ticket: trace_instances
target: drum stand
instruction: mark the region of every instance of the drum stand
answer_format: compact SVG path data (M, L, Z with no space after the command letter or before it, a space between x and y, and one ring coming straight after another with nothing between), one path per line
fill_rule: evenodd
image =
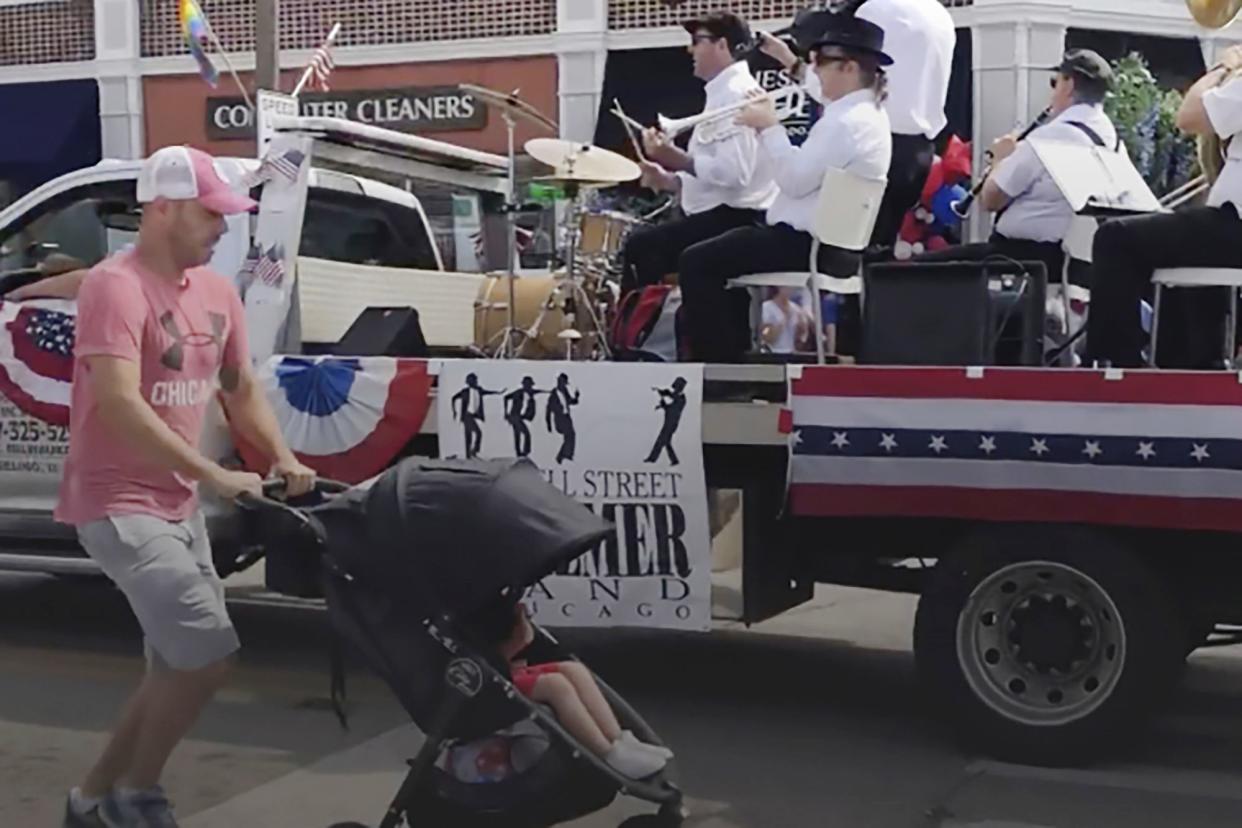
M567 254L565 275L558 277L557 293L568 284L569 295L561 299L569 326L558 335L566 344L566 359L571 361L574 344L582 339L582 334L575 327L579 307L583 307L596 333L597 342L605 359L611 356L604 327L595 308L594 300L579 282L575 272L579 229L579 200L580 188L577 183L570 183L566 188L569 203L566 213ZM543 305L532 326L532 331L538 331L549 310L553 310L555 303L551 296Z
M516 290L515 286L517 262L516 239L516 213L517 209L516 186L515 121L508 112L502 112L502 117L506 125L508 145L508 177L504 208L505 215L506 277L508 286L507 323L504 329L499 335L501 342L493 356L507 359L519 356L520 348L515 348L515 336L519 335L524 339L531 337L530 332L516 327Z

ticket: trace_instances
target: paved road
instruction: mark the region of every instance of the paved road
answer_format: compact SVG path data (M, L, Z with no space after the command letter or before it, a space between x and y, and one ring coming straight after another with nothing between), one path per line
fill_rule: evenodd
M1159 721L1149 741L1123 760L1086 770L1052 771L987 762L957 749L921 708L908 649L913 602L907 598L854 590L823 589L817 603L753 631L725 630L708 637L641 632L569 635L576 649L637 706L677 750L695 819L700 828L964 828L1210 828L1242 825L1242 651L1230 648L1195 657L1174 709ZM313 611L240 604L235 612L247 649L235 682L203 718L166 778L187 828L301 828L351 818L374 821L397 787L400 760L417 748L418 736L378 682L354 675L351 731L343 733L322 704L326 688L319 638L323 618ZM137 677L137 633L121 598L109 589L36 578L0 576L0 826L56 825L65 786L79 777L100 747L113 713ZM619 802L608 811L575 823L575 828L603 828L638 810Z

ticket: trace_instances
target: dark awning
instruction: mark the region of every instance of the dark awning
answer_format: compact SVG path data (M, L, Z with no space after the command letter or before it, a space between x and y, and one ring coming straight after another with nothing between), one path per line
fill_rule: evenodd
M3 116L3 124L0 128L0 177L12 180L22 188L31 187L62 173L98 162L101 156L98 83L93 79L0 85L0 112Z

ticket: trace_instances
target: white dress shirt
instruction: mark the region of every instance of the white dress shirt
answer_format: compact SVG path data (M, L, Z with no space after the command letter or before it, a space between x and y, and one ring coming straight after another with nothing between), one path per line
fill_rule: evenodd
M776 191L769 162L759 157L756 130L735 124L732 117L725 117L713 123L698 125L691 135L688 150L694 161L694 173L678 172L682 183L681 206L688 216L724 205L741 209L765 210L775 197ZM733 104L744 99L750 90L761 90L745 61L737 61L706 84L706 111Z
M1227 151L1225 163L1217 180L1210 191L1207 206L1218 207L1230 202L1242 215L1242 141L1235 137L1242 132L1242 76L1238 76L1219 87L1205 91L1202 100L1211 126L1222 140L1234 137Z
M771 159L779 192L767 215L768 225L786 223L799 230L811 232L823 179L829 167L870 178L886 180L892 156L892 135L888 117L870 88L854 92L828 104L800 147L793 146L784 127L779 124L762 131L760 140L764 155Z
M996 231L1007 238L1047 242L1061 242L1067 234L1075 214L1028 141L1023 140L1011 155L999 164L992 175L992 180L1012 201L995 225ZM1074 104L1048 123L1031 132L1029 138L1069 142L1092 146L1093 140L1080 129L1067 122L1081 122L1094 131L1104 142L1105 148L1114 149L1118 144L1116 131L1101 105Z
M884 50L895 62L884 70L889 78L889 94L886 105L893 132L900 135L921 135L933 140L947 125L945 109L957 37L952 17L940 0L867 0L855 15L884 29Z

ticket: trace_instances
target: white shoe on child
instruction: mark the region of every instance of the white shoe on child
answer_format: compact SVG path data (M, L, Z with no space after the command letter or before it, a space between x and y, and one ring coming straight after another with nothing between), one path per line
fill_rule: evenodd
M618 739L602 758L611 767L623 775L632 779L644 779L663 769L667 761L662 757L648 751L643 750Z
M671 760L674 756L673 751L666 747L647 743L641 741L629 730L623 730L620 737L620 741L655 754L666 760Z

